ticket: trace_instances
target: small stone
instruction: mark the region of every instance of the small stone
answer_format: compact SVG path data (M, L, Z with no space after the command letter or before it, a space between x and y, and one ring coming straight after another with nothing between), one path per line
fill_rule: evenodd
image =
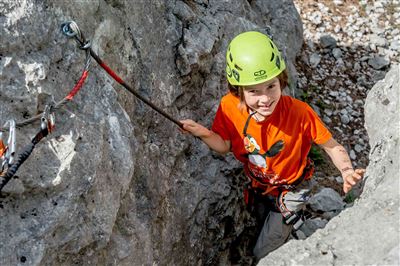
M359 59L360 63L361 62L369 60L371 57L369 56L364 56L360 58Z
M315 232L318 229L324 228L328 221L319 217L312 219L307 219L299 230L307 236L309 236Z
M330 90L329 95L333 97L336 97L340 94L336 91L331 91Z
M340 116L342 124L343 123L344 124L348 124L350 121L350 119L348 115L344 114Z
M317 64L319 64L321 60L321 56L319 54L315 53L314 53L310 56L309 63L310 61L310 66L314 68L315 67L319 65Z
M374 71L372 74L372 79L375 83L376 82L380 80L383 80L384 79L386 74L385 71Z
M357 144L354 146L354 150L358 153L360 153L363 149L363 147L361 145Z
M349 104L353 103L353 99L348 95L346 98L347 102L351 103Z
M386 39L379 36L375 34L373 34L369 35L369 37L370 43L374 44L374 45L383 47L387 45L387 43Z
M390 61L385 58L381 56L376 56L368 60L368 64L372 67L377 70L379 70L386 67L386 66L390 65Z
M331 116L333 112L332 111L331 109L324 109L324 113L328 116Z
M341 176L336 176L335 179L336 182L340 184L343 184L343 177Z
M333 56L337 59L341 58L342 56L342 52L340 48L334 48L332 51Z
M324 116L323 118L323 122L326 124L330 124L332 121L328 116Z
M328 78L327 83L330 87L334 87L336 84L336 80L334 79L329 79Z
M400 52L400 40L395 40L391 42L389 48L389 49Z
M359 99L358 99L354 101L355 106L356 105L363 106L364 104L363 100Z
M384 28L379 27L376 25L374 26L372 26L371 29L372 32L378 35L380 34L384 34L385 30Z
M310 206L312 210L316 211L331 212L329 211L343 210L344 206L344 202L342 200L340 195L336 191L331 188L323 188L322 190L310 198L309 203Z
M354 150L350 150L350 151L349 155L352 160L355 160L356 159L356 155Z
M345 66L344 62L342 58L338 58L336 62L336 65L340 67L341 67Z
M323 35L320 39L320 41L319 39L322 48L335 48L337 46L337 42L336 41L332 36L328 35Z

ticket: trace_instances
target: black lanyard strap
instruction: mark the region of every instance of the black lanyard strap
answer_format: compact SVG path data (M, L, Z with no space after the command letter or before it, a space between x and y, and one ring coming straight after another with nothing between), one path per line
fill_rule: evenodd
M247 134L247 130L251 117L257 113L255 110L253 113L252 111L251 115L250 113L246 121L243 131L243 135L246 136Z

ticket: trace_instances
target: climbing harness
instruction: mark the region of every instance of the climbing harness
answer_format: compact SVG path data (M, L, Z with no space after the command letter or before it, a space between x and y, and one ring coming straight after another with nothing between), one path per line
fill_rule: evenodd
M302 213L303 209L299 210L289 210L286 205L284 201L284 198L288 191L286 191L288 190L281 192L277 198L276 199L276 205L281 213L284 219L284 222L288 225L293 225L293 230L298 230L300 227L304 222ZM304 203L308 200L306 199L302 200L299 200L299 202Z
M135 96L154 110L169 120L177 125L181 128L183 127L183 124L179 121L175 119L171 116L144 97L131 87L111 69L93 50L90 46L86 48L90 53L90 54L95 60L112 78L126 89ZM81 32L77 25L74 21L71 21L63 23L62 28L62 32L66 35L70 37L75 37L77 41L82 47L86 46L85 42L78 37Z

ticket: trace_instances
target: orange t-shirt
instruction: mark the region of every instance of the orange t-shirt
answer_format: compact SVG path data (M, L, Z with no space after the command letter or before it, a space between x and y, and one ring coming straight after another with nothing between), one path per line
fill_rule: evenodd
M223 139L231 141L231 150L236 158L242 162L245 166L246 174L257 178L252 178L252 185L269 191L274 186L280 184L291 184L302 175L307 162L307 156L310 150L312 143L321 144L329 140L332 136L321 120L308 104L288 96L282 95L273 113L262 122L258 122L252 118L250 119L245 133L244 131L245 125L250 115L247 108L239 108L240 99L229 92L222 99L213 124L212 130L220 135ZM276 194L276 188L269 193ZM270 149L275 143L274 148Z

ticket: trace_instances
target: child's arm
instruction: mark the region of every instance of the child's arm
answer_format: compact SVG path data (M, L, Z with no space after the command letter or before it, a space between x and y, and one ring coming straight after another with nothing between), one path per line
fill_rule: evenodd
M207 144L211 149L219 153L224 154L228 153L230 150L231 145L230 141L226 140L223 140L221 136L218 134L193 121L194 120L187 119L189 120L183 120L179 121L183 124L183 130L190 132L193 135L201 138L203 142Z
M337 168L341 173L344 182L343 187L344 192L347 193L357 182L361 180L365 172L365 169L358 169L354 170L352 166L351 161L347 152L344 147L337 142L334 138L330 138L327 142L320 145L327 153Z

